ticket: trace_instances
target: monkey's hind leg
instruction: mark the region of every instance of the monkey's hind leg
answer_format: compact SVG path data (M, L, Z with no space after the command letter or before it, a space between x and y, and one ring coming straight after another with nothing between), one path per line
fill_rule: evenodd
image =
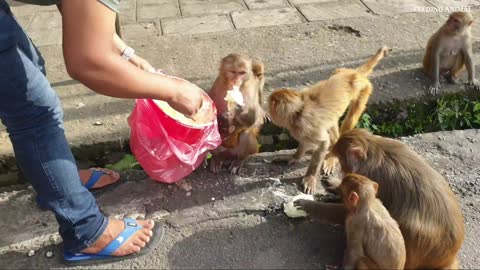
M465 60L463 54L460 54L457 58L454 66L451 70L446 76L445 74L445 80L450 84L455 84L458 79L460 74L466 69L465 62Z
M331 154L331 150L336 143L340 135L339 133L339 129L338 125L335 125L331 128L330 128L328 132L330 137L330 145L328 154L326 156L322 167L323 173L329 175L333 173L336 167L339 162L338 158Z
M360 91L357 100L353 100L350 105L347 115L342 123L340 134L355 128L357 124L360 117L366 108L369 98L372 92L373 87L370 81L363 79L364 87Z
M256 136L256 132L250 129L243 132L239 135L239 141L236 147L232 151L236 153L237 159L233 160L229 168L230 172L233 174L238 174L244 163L247 158L251 155L258 153L258 142Z

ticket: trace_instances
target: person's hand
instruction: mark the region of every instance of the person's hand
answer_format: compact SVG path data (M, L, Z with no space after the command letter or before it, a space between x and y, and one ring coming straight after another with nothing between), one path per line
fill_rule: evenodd
M155 72L155 69L149 62L137 55L133 55L131 59L130 60L133 64L147 72Z
M203 91L196 85L186 81L178 79L178 86L170 99L167 101L172 108L179 112L184 114L189 117L193 117L198 111L202 105L203 97Z

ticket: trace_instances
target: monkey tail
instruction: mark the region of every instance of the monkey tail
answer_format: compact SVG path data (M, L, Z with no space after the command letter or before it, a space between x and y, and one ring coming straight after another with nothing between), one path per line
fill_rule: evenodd
M259 88L258 95L260 105L263 105L263 90L265 82L264 73L264 65L261 61L255 60L253 60L252 63L252 71L254 75L258 78L258 90Z
M379 62L381 60L386 56L389 49L385 46L384 46L378 50L376 54L369 59L365 64L357 68L356 71L361 74L365 76L366 76L370 75L373 70Z

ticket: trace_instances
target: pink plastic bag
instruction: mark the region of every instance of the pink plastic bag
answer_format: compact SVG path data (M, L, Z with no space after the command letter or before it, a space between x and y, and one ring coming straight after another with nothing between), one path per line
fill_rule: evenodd
M160 182L171 183L176 182L188 175L200 165L206 156L207 152L216 148L221 144L221 140L216 119L216 109L214 104L209 97L205 94L213 109L214 114L212 122L198 127L189 126L178 121L172 118L165 113L150 99L137 99L134 109L128 119L128 122L131 129L130 136L130 147L137 160L146 172L151 178Z

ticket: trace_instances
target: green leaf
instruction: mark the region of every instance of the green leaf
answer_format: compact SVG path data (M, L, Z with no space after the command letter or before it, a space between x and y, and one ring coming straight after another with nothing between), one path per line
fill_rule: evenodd
M123 171L134 168L135 166L140 165L134 156L130 154L126 154L122 159L114 164L107 164L105 167L112 170L119 171Z
M473 110L475 112L479 112L480 110L480 103L476 103Z

